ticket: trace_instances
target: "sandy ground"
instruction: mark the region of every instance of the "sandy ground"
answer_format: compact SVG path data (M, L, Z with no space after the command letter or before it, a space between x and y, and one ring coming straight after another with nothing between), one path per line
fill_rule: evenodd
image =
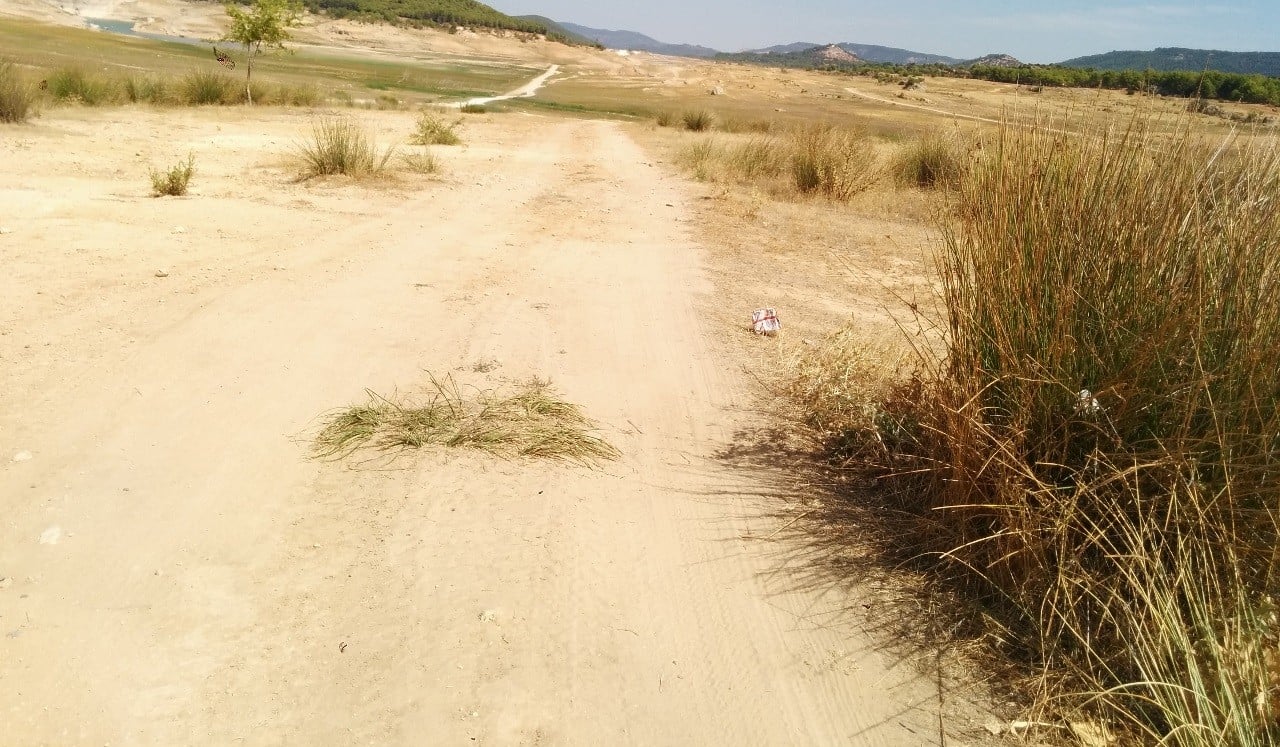
M463 148L441 149L443 176L404 175L393 185L293 181L284 156L309 127L305 111L58 109L0 140L0 403L0 651L0 730L6 743L29 745L290 744L939 744L938 694L930 676L851 624L830 625L829 611L857 608L859 600L799 585L778 570L771 487L726 460L756 417L725 336L745 334L710 320L705 309L721 306L696 226L695 189L654 162L619 124L512 114L469 118ZM306 452L319 415L376 391L421 391L429 372L481 387L543 375L596 420L624 457L599 471L436 450L387 459L314 462ZM188 198L150 199L145 168L169 164L191 151L199 169ZM362 112L386 143L411 131L410 113ZM975 740L973 723L945 714L950 744Z

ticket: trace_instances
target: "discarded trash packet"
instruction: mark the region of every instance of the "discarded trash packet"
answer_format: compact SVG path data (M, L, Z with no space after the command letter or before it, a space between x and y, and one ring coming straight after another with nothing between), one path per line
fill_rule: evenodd
M780 329L780 322L774 308L766 308L754 311L752 317L752 325L753 331L757 334L771 335L777 333Z

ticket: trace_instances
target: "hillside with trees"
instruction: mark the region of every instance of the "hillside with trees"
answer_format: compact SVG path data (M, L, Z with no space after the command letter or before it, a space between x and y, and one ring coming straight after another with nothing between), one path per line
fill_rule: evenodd
M1151 70L1163 72L1174 71L1195 71L1208 70L1226 73L1253 74L1280 76L1280 52L1236 52L1181 48L1158 48L1151 51L1115 51L1103 54L1074 58L1061 63L1063 67L1090 68L1100 70Z
M312 12L327 14L332 17L400 24L442 26L466 26L509 30L546 35L550 29L540 21L521 19L509 16L475 0L303 0L305 7Z

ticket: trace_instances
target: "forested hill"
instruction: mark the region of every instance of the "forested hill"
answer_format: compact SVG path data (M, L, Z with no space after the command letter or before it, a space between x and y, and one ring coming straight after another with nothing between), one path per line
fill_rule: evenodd
M383 21L390 23L415 23L444 26L471 26L513 30L531 33L544 34L548 32L547 25L538 21L511 17L475 0L303 0L304 5L313 12L324 12L333 17Z
M1158 48L1150 51L1117 51L1071 59L1059 64L1069 67L1114 70L1196 71L1207 70L1232 73L1280 76L1280 52L1236 52L1180 48Z

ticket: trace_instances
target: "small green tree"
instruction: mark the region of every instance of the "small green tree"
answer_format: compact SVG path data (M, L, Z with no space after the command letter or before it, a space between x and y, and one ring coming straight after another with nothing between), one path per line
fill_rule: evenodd
M262 52L264 46L268 49L285 49L284 42L290 39L289 29L299 24L302 13L301 0L254 0L252 6L247 10L229 2L224 8L231 21L231 26L222 40L242 44L246 54L246 101L252 105L250 85L254 57Z

